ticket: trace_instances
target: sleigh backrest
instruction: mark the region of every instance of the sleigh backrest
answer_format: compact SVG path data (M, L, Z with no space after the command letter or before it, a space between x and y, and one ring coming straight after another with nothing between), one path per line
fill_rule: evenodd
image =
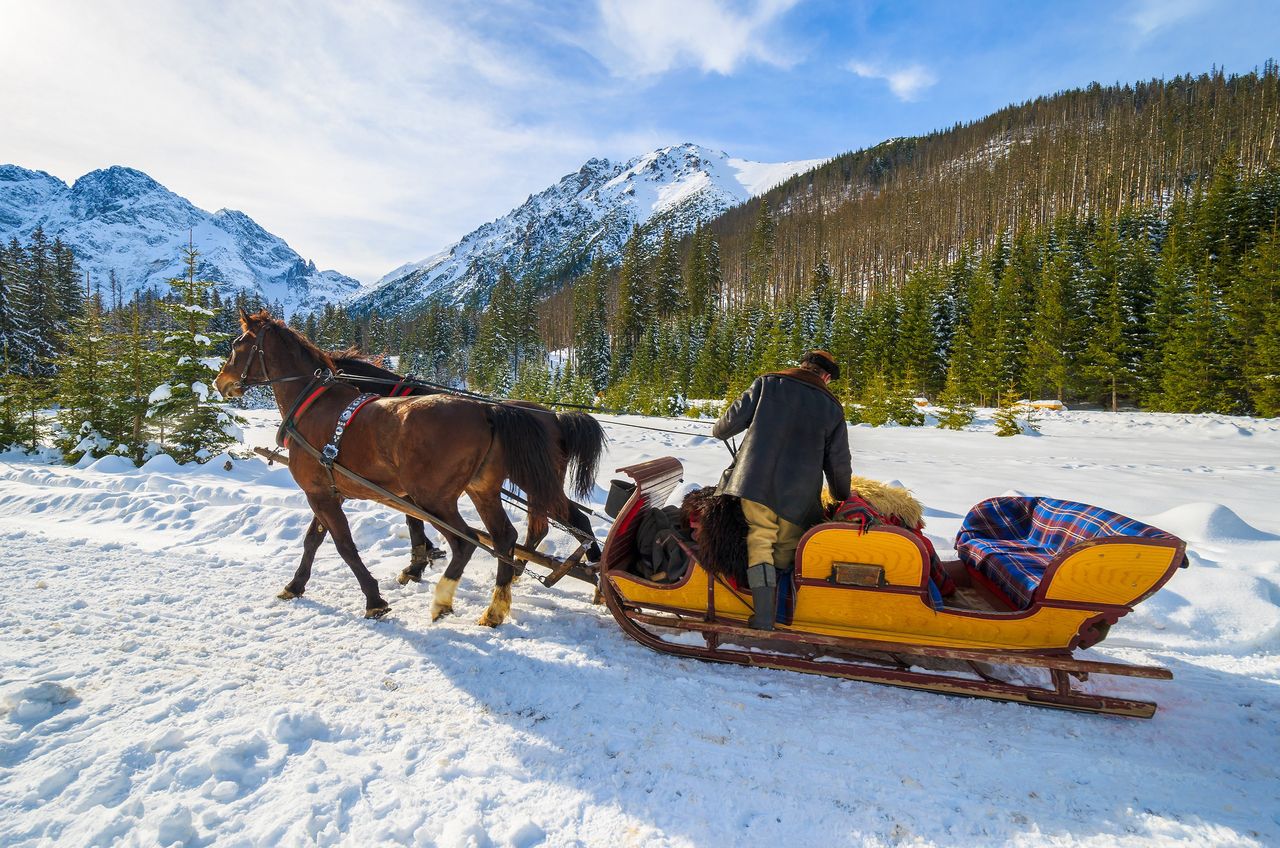
M640 513L648 506L662 506L683 478L683 468L679 461L671 457L665 457L618 469L619 473L625 474L635 481L636 488L619 512L617 518L606 539L602 554L602 570L607 571L617 569L626 570L634 561L637 552L636 535Z

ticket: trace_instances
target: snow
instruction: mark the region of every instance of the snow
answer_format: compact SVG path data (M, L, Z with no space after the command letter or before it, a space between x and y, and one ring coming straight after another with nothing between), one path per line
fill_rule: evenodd
M70 185L48 174L11 165L0 165L0 242L15 237L24 242L39 225L51 241L56 236L74 248L80 269L105 286L110 273L115 272L126 301L133 292L153 288L160 292L169 291L169 280L186 276L181 253L191 241L200 254L198 276L215 281L225 294L236 288L255 292L268 302L280 301L286 314L299 310L308 311L345 300L359 288L359 282L334 271L321 271L243 212L224 209L210 214L161 185L145 173L128 167L114 166L85 174ZM188 311L212 315L206 308L187 306Z
M513 620L493 631L473 623L488 600L495 562L477 554L459 588L456 616L429 623L432 583L399 588L393 577L408 562L409 544L400 517L368 502L346 505L356 543L394 609L382 622L362 619L363 597L330 543L322 545L306 597L288 603L273 599L295 568L310 513L286 468L222 455L195 467L156 455L141 470L115 456L75 469L11 452L0 457L0 535L6 555L0 633L0 844L802 845L1280 845L1276 740L1280 735L1280 421L1214 416L1044 412L1039 439L993 437L987 410L969 430L852 427L855 472L906 486L925 502L929 533L944 556L967 508L1011 489L1096 503L1184 535L1194 564L1120 622L1090 656L1169 666L1173 681L1105 678L1110 692L1161 703L1152 721L1102 718L768 670L715 666L658 654L630 641L575 580L547 589L526 578L516 585ZM685 462L685 486L714 483L729 456L700 421L651 421L687 436L611 426L606 470L668 453ZM270 445L279 413L250 409L249 443ZM567 554L569 540L553 532L547 547ZM597 505L614 474L600 474Z
M793 176L813 169L822 164L827 159L798 160L793 162L773 163L761 163L729 157L727 164L734 172L737 180L750 196L757 196L782 183Z
M528 271L543 273L546 268L581 262L583 254L618 257L634 225L659 224L649 236L659 236L662 227L670 226L678 237L691 232L699 221L708 220L795 175L822 163L820 159L766 164L731 158L724 152L688 143L660 148L620 164L595 158L495 221L483 225L431 257L402 265L387 274L376 285L356 293L353 305L359 310L377 309L382 315L399 314L435 296L459 304L478 288L486 295L494 280L485 269L508 267L518 278Z

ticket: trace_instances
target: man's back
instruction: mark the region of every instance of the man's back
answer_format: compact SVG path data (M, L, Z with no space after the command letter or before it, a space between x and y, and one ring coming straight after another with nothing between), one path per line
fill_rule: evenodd
M816 373L803 367L761 376L723 415L712 430L714 436L725 440L746 430L746 435L721 491L766 505L782 517L796 524L807 525L817 520L819 499L824 472L834 497L847 497L851 470L848 440L843 409Z

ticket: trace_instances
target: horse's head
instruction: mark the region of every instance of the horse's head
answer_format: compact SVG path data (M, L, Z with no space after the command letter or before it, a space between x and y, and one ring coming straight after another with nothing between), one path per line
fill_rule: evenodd
M252 315L241 309L239 315L242 333L232 344L230 355L215 379L215 389L227 399L244 395L245 383L253 383L270 379L266 372L265 353L266 336L273 325L270 315L264 310Z
M264 309L250 315L240 310L241 335L233 342L230 355L215 380L215 388L226 397L242 396L245 388L256 385L269 385L308 378L318 371L336 369L332 358Z

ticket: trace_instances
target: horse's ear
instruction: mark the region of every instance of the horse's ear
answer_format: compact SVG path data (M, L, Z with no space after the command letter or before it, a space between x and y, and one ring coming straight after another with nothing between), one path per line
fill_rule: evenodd
M243 332L247 332L249 324L249 316L242 307L238 307L239 321Z

